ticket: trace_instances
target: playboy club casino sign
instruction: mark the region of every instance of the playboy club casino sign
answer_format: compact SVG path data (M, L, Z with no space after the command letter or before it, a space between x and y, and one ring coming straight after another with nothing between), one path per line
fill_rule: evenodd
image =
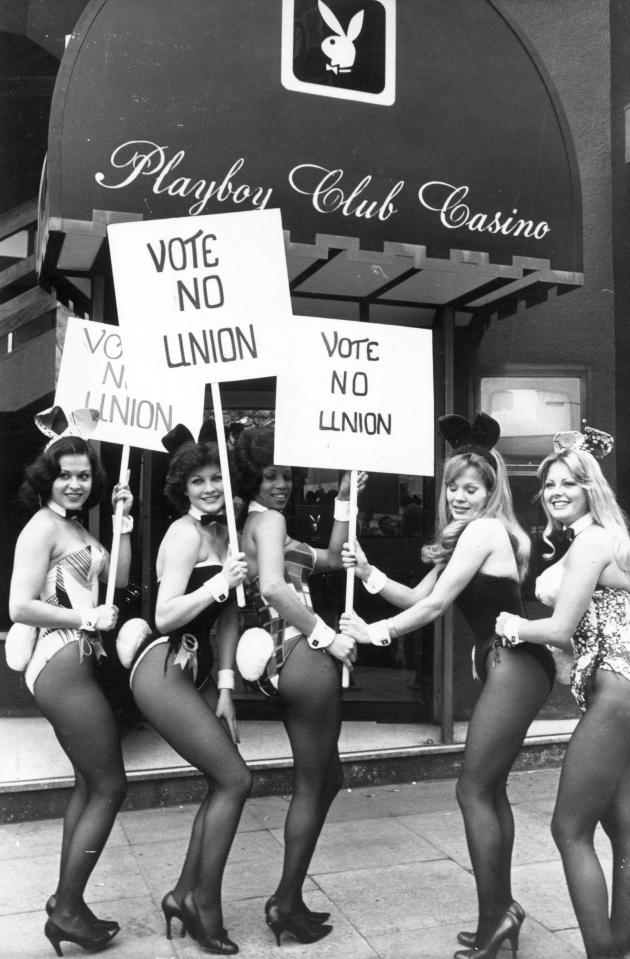
M292 242L313 244L318 234L359 238L361 249L380 251L386 242L423 245L429 257L449 258L451 250L480 251L494 262L509 263L517 256L547 258L556 270L581 270L581 207L578 168L562 105L533 48L494 0L255 0L90 0L69 42L61 64L51 108L46 195L49 221L84 222L86 230L106 212L152 219L277 208Z

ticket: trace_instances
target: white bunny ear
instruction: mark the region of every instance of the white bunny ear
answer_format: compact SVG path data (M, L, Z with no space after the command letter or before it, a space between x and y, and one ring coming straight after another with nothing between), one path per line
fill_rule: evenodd
M345 32L338 19L332 11L322 0L318 0L318 6L322 17L328 26L340 36L345 36Z
M90 434L95 429L100 417L98 411L91 409L77 409L66 415L61 407L57 405L34 415L36 427L50 439L45 448L47 449L58 440L70 436L78 436L86 440Z
M347 36L350 41L354 41L359 35L363 25L364 15L364 11L362 10L353 16L348 27Z

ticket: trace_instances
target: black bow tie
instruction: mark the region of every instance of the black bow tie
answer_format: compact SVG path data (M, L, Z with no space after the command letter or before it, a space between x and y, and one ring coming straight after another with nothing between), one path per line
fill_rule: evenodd
M571 527L566 527L561 532L561 536L563 540L568 543L571 543L575 537L575 530Z
M83 518L83 511L76 509L66 509L65 516L66 519L75 519L79 520Z
M205 514L200 517L199 521L202 526L208 526L214 523L218 523L220 524L226 522L226 517L223 515L217 515Z

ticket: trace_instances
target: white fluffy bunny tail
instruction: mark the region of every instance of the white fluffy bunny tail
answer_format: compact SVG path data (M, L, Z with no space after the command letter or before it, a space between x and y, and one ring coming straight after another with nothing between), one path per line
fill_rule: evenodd
M243 679L251 682L255 681L261 677L274 650L272 637L267 631L260 627L252 627L245 630L239 640L236 652L236 665Z
M119 660L124 667L129 669L135 655L143 640L149 636L151 632L149 624L144 620L140 618L133 618L124 623L119 631L116 641L116 648Z

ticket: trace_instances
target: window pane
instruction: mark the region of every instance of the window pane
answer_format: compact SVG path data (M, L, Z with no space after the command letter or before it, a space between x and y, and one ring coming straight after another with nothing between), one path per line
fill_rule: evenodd
M488 377L481 379L480 398L480 408L497 419L501 426L501 438L498 444L499 451L509 459L529 460L536 457L541 458L551 451L551 441L554 434L561 431L579 429L581 420L581 380L579 376L520 376Z

